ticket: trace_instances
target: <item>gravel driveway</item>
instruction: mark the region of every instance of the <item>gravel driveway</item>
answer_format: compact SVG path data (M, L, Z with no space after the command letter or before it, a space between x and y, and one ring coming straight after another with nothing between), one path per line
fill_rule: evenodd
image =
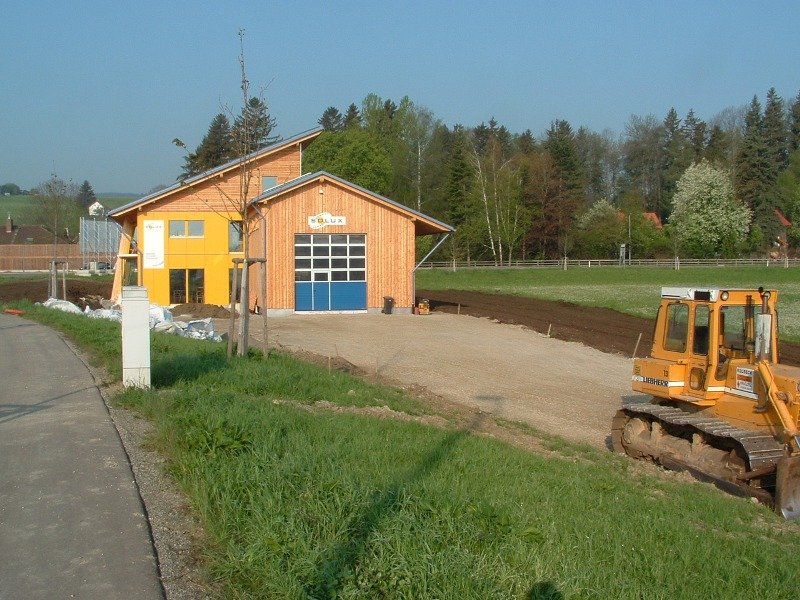
M324 356L341 357L362 369L402 383L419 385L444 398L473 407L503 418L527 423L541 430L578 442L605 448L611 419L623 396L630 394L632 360L617 355L607 354L579 344L552 339L525 328L463 315L435 313L426 316L373 314L295 315L267 319L270 345L280 345L291 351L305 351ZM250 332L258 339L263 329L259 318L253 317Z

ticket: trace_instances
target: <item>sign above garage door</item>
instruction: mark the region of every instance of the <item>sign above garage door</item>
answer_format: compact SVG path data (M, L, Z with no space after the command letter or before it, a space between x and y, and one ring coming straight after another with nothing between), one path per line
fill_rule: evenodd
M346 216L335 216L328 212L323 212L316 215L308 217L308 224L311 229L319 229L328 226L342 226L346 225Z

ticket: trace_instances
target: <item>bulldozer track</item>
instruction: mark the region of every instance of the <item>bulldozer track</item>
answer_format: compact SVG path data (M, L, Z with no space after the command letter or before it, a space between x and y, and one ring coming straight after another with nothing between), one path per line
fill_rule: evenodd
M776 465L778 460L785 455L784 445L772 436L732 426L728 423L720 419L699 413L686 411L673 406L653 404L647 399L631 399L623 402L621 409L630 415L645 414L655 418L664 423L692 428L700 432L719 438L732 440L736 445L742 449L747 459L751 471L760 470L767 467Z

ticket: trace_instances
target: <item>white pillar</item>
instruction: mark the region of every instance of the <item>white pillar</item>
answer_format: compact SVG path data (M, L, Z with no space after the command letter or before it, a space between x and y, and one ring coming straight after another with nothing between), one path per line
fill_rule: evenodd
M122 342L123 386L128 387L150 388L151 384L150 365L150 338L149 315L149 301L146 287L124 286L122 290Z

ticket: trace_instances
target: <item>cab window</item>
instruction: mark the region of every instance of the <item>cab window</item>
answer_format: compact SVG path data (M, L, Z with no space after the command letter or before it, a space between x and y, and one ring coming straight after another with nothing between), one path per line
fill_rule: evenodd
M685 352L687 347L689 316L689 308L687 304L676 303L668 305L666 316L666 335L663 346L665 350L675 352Z
M692 346L693 354L698 355L707 355L709 348L709 332L710 320L709 307L705 305L697 305L695 308L695 314L693 330L693 341Z

